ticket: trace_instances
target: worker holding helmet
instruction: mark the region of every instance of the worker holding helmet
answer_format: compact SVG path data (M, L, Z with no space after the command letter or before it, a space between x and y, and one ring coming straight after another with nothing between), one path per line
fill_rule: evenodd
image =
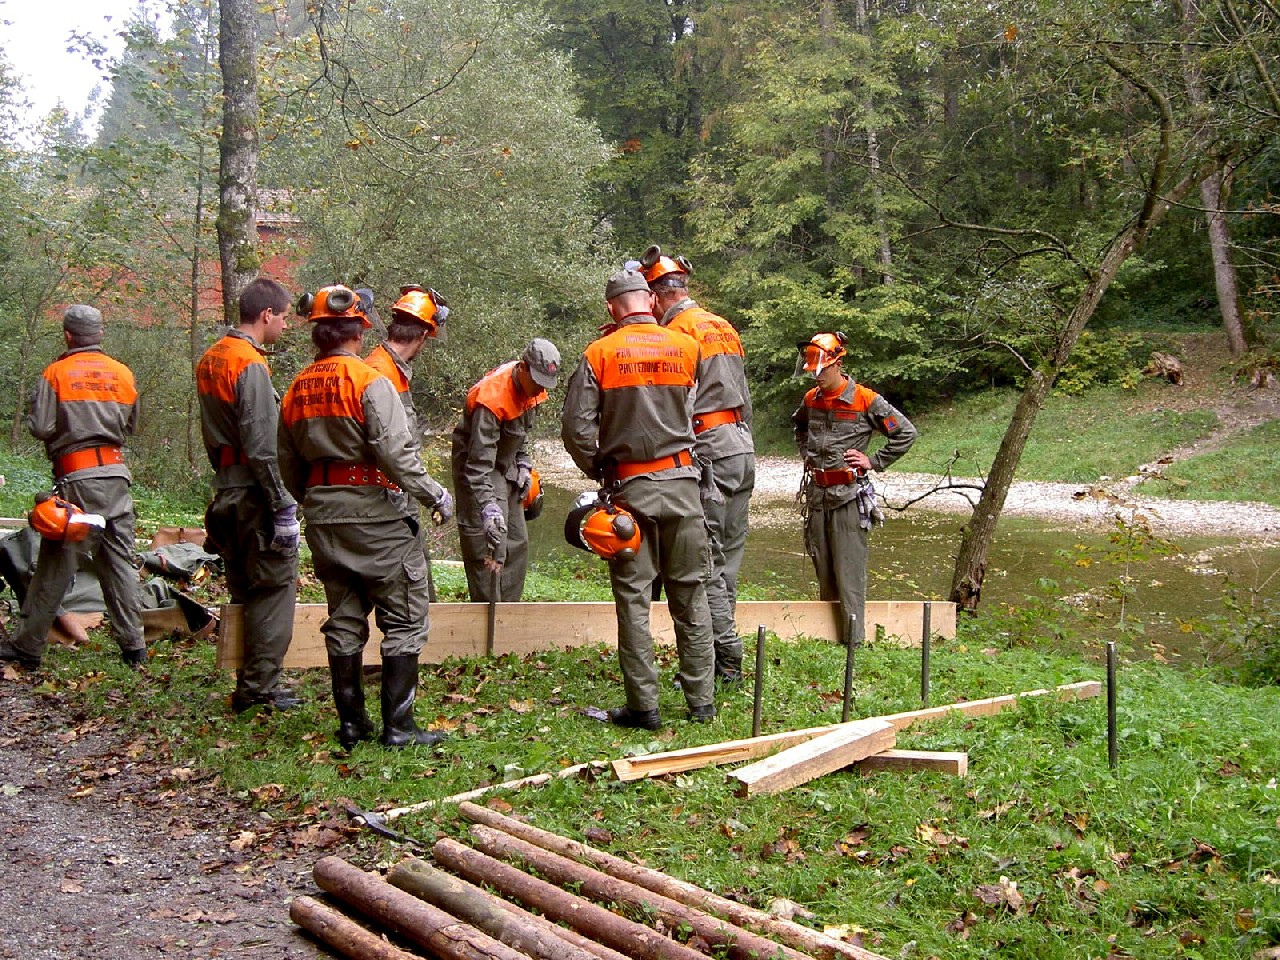
M824 332L798 344L797 376L809 375L817 384L807 392L792 418L797 442L804 458L804 478L801 493L805 519L805 547L814 564L821 600L840 601L842 643L860 644L865 636L865 607L869 532L880 517L868 471L882 471L908 451L918 435L911 422L879 394L842 373L847 341L845 334ZM873 433L883 434L887 441L871 456L867 452ZM852 637L846 633L850 615L853 619Z
M562 416L562 440L579 469L602 486L600 510L587 509L566 531L597 552L596 542L608 544L609 568L618 625L618 654L626 691L626 705L607 711L612 724L653 730L660 727L658 673L649 626L649 610L655 580L665 588L677 639L680 684L693 722L710 722L715 716L713 676L714 657L704 575L709 562L707 537L698 489L700 471L693 457L692 407L699 376L700 353L696 340L658 325L653 313L657 303L642 273L625 268L610 277L605 290L606 307L616 327L589 345L569 384ZM632 540L623 512L635 522L639 543Z
M367 363L392 382L403 404L415 448L420 450L422 433L411 389L413 363L428 341L443 344L446 340L446 321L450 311L446 301L437 291L413 283L401 287L401 296L392 306L390 324L384 327L385 339L371 350L365 358ZM368 289L355 291L368 312L372 309L373 294ZM428 550L427 555L428 591L431 602L436 600L435 590ZM397 494L407 512L417 513L408 493ZM379 325L376 321L372 329L377 330ZM428 547L424 536L424 551ZM370 316L371 323L377 316Z
M461 551L471 602L517 602L521 599L528 565L527 499L531 510L537 499L533 491L535 472L526 444L537 410L557 384L561 365L560 351L550 340L534 337L517 360L506 362L486 373L467 393L462 418L452 434L452 474L458 502L458 525Z
M689 295L688 282L693 267L687 257L666 257L655 244L646 250L640 261L641 270L658 301L655 313L660 324L694 338L700 346L702 367L693 409L694 452L704 473L700 489L709 538L711 565L706 591L712 620L715 654L715 677L729 684L742 681L742 641L736 627L736 587L746 543L749 503L755 481L755 455L751 429L752 405L745 367L745 354L739 335L730 322L703 308Z
M209 348L197 364L195 377L204 446L214 473L215 495L204 516L210 547L222 556L231 601L244 606L244 656L230 704L237 714L255 706L283 710L299 705L299 700L279 684L284 659L292 638L297 589L299 526L296 501L283 484L277 461L278 397L262 350L282 337L292 300L287 290L273 279L258 277L249 283L239 297L239 322Z
M354 291L336 284L302 298L298 309L309 321L318 358L297 376L282 401L279 441L280 469L287 487L302 504L316 573L325 588L329 615L323 627L339 724L338 740L345 749L375 737L366 709L362 680L362 652L369 636L368 615L371 610L382 633L382 744L392 747L435 744L444 736L417 728L413 713L418 677L418 656L428 634L427 564L416 508L407 507L401 491L428 508L441 524L452 517L451 495L424 471L397 388L357 355L364 330L372 327Z
M146 660L137 574L133 564L135 516L130 492L131 473L124 460L123 445L138 423L138 393L130 368L103 353L104 323L99 309L78 303L64 310L62 325L66 351L44 370L33 391L27 421L31 434L44 443L53 468L54 484L62 500L102 519L101 527L68 526L60 537L55 523L43 531L34 574L22 604L22 626L10 641L0 640L0 659L31 669L40 668L48 634L82 558L90 557L101 585L112 632L126 664L138 669Z

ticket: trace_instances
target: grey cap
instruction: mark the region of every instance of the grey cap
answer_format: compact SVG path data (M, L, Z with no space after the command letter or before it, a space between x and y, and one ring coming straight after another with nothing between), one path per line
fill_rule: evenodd
M101 333L105 330L100 310L85 304L74 304L66 308L63 314L63 330L76 336L88 336Z
M524 351L521 360L525 362L532 378L538 385L548 390L552 389L557 385L561 362L561 357L557 347L547 339L533 338Z
M643 275L636 270L624 269L613 274L608 280L605 290L605 300L611 300L623 294L638 291L651 292L648 284Z

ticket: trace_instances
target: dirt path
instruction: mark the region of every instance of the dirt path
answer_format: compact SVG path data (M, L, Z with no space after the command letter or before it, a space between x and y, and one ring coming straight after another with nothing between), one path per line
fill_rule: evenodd
M27 960L136 960L148 957L222 958L309 958L330 956L294 930L287 916L288 897L313 890L310 866L344 839L342 827L303 834L335 846L320 853L313 844L293 845L287 836L271 836L270 822L190 769L169 767L149 742L126 740L110 718L69 717L62 697L33 688L28 680L0 679L0 887L5 891L0 926L0 957Z

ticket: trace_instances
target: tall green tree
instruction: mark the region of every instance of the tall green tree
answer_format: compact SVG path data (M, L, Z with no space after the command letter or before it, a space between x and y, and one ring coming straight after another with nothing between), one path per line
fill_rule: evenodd
M419 408L436 417L452 417L466 389L487 366L513 355L533 333L553 338L568 356L594 330L606 264L614 259L607 232L592 224L587 175L607 154L594 126L580 118L568 60L545 53L546 23L536 14L493 0L400 0L371 5L329 1L312 5L311 30L290 48L292 77L276 76L264 160L275 183L291 185L311 246L303 277L313 286L336 281L369 285L385 304L404 282L419 282L439 289L452 305L448 345L428 354Z

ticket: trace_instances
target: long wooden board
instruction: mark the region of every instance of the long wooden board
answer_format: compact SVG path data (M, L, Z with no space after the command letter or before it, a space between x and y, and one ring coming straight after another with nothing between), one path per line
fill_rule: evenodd
M773 752L820 736L841 725L833 724L654 754L611 760L615 776L621 781L632 781L665 774L683 772L708 766L759 759ZM1020 699L1053 695L1062 700L1085 699L1100 696L1102 685L1097 681L1083 681L1052 688L958 703L880 717L900 732L915 723L935 719L952 712L973 716L987 716L1015 706Z
M889 749L860 760L853 766L859 773L868 774L884 771L889 772L910 772L925 770L963 778L968 774L968 753L961 751L923 751L899 749Z
M873 718L842 724L827 733L777 753L765 759L734 771L727 778L739 798L778 793L848 766L866 757L895 746L896 731L891 723Z
M543 603L497 603L493 654L524 654L596 643L616 644L615 608L611 602ZM838 638L836 603L819 601L742 601L737 604L737 626L744 635L753 635L760 623L783 640L804 636ZM430 606L430 637L421 654L421 662L441 662L452 657L485 657L488 605L479 603L438 603ZM296 608L293 639L283 665L288 668L326 667L327 659L321 627L328 615L325 604L299 604ZM867 601L867 635L880 626L887 637L911 646L920 644L924 601ZM217 662L224 669L237 669L243 661L244 613L239 605L224 605L221 610ZM955 636L955 606L950 602L932 601L931 626L932 635L950 638ZM674 644L674 630L665 603L654 603L651 612L651 627L657 643ZM370 619L371 641L365 648L365 663L379 663L378 638L380 634Z

